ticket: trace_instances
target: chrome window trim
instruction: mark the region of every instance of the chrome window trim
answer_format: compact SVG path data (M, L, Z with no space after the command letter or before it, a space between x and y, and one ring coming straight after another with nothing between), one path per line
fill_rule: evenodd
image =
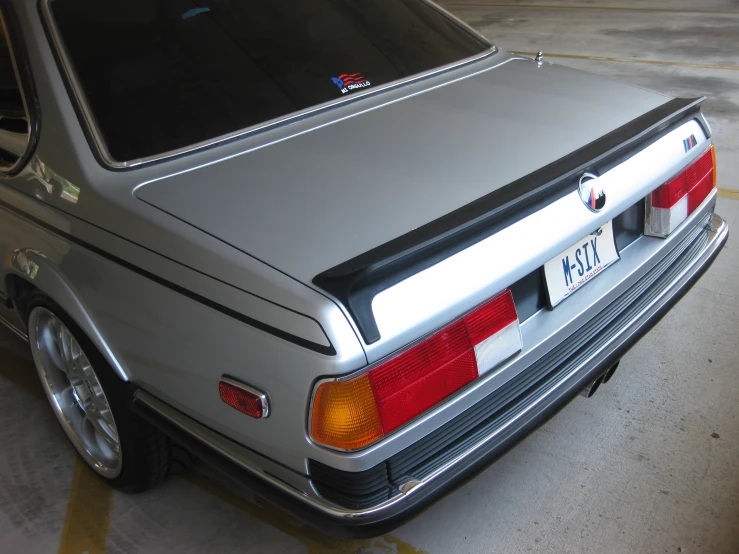
M112 158L69 58L51 12L50 3L54 0L39 0L44 24L51 39L50 44L61 66L62 77L66 80L72 90L74 98L69 99L78 106L84 121L83 125L89 131L97 153L104 165L111 169L132 169L146 164L163 161L179 156L184 155L297 120L335 106L341 105L438 74L470 64L499 52L497 47L480 34L446 10L427 0L420 0L448 18L455 24L470 33L488 47L479 54L402 79L397 80L344 97L329 101L239 130L188 146L146 157L125 161L118 161Z
M262 411L261 417L255 419L263 419L269 417L270 413L268 397L265 393L247 384L226 375L222 375L220 381L244 391L255 396L259 399L261 405Z

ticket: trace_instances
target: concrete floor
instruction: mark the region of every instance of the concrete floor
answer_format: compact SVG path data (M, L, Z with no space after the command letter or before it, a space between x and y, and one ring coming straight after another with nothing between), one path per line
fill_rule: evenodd
M423 552L438 553L599 552L739 552L739 385L736 346L739 341L739 255L734 239L699 283L656 328L624 358L617 376L591 400L579 398L486 471L389 536L365 541L334 541L253 499L237 497L209 477L205 466L170 480L158 490L134 497L112 492L80 464L42 396L24 344L4 330L0 335L0 551L49 553L146 552ZM717 211L739 230L739 185L735 177L739 172L739 0L614 0L606 3L583 0L528 0L504 3L448 1L447 7L507 49L520 52L544 51L548 59L675 95L708 95L705 109L714 130L719 162L719 186L723 188Z

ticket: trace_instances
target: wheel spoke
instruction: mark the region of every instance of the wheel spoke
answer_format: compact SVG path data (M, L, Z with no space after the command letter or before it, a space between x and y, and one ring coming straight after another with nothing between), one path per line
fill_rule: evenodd
M95 375L91 365L86 357L83 353L78 359L78 367L82 373L89 377Z
M104 392L95 373L86 357L83 354L80 358L81 363L80 368L81 373L85 376L87 385L90 391L90 394L96 398L100 399L107 407L107 400L105 397Z
M114 416L104 390L92 364L74 335L59 318L45 308L38 307L31 310L29 318L29 340L42 384L50 398L58 419L67 432L80 453L94 469L106 477L118 476L122 462L120 441Z
M72 367L70 363L69 343L68 341L69 337L67 329L59 321L55 319L54 324L56 328L56 343L60 355L61 361L59 368L61 371L69 376L71 376Z
M88 417L88 419L94 428L97 436L105 441L109 448L114 452L118 452L119 446L118 437L107 424L101 421L100 418L94 417Z
M73 387L71 385L57 393L56 397L58 402L64 411L64 408L71 409L76 405L77 401L73 391Z
M115 423L113 419L111 411L108 409L97 410L99 415L107 424L111 426L115 426Z
M70 346L70 361L72 365L78 369L80 369L80 358L84 356L82 355L81 348L75 339L69 334Z
M73 351L73 339L70 333L66 327L62 326L63 346L64 350L63 352L63 356L67 370L67 373L70 374L75 371L75 361Z
M64 373L64 363L62 359L62 354L58 347L57 333L54 325L41 330L36 340L37 342L36 347L41 350L42 349L48 354L55 369Z

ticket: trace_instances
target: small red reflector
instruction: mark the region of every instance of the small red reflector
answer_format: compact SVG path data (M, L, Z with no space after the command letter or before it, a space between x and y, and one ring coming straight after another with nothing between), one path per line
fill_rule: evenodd
M219 381L219 391L221 399L227 404L242 413L254 418L260 418L267 417L268 412L266 396L258 391L254 390L246 390L250 387L229 383L231 382Z

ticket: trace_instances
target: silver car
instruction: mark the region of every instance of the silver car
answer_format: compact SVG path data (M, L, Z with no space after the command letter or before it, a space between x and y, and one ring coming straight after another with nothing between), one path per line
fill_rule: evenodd
M2 79L0 93L0 286L3 322L28 341L41 381L60 424L84 460L110 485L132 493L157 485L168 474L180 446L288 510L331 531L367 535L395 525L486 464L583 390L589 395L612 375L621 356L684 294L713 261L729 236L727 226L715 212L715 152L699 99L677 99L502 50L426 0L199 0L15 0L2 2Z

